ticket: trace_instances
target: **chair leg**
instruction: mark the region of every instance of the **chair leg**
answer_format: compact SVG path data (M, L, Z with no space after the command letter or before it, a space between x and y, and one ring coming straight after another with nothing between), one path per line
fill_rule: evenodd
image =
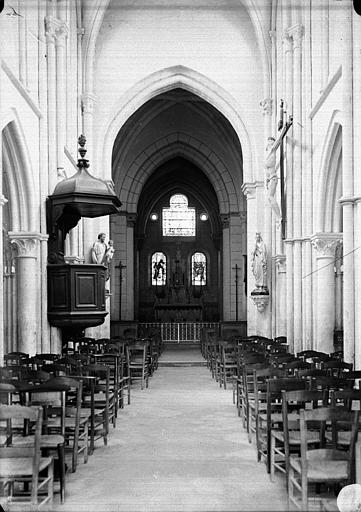
M60 480L60 495L61 503L65 503L65 481L66 477L65 470L65 451L64 442L63 444L59 444L57 448L59 464Z

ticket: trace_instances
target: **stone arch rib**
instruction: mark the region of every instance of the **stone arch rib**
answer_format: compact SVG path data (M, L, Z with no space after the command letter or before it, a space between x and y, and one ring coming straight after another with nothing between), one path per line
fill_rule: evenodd
M213 186L219 202L220 213L238 212L239 208L236 190L231 175L224 164L209 147L202 142L191 136L178 132L166 136L154 142L135 158L122 177L115 171L116 179L115 183L116 189L120 191L120 198L128 212L136 213L138 200L142 189L146 181L155 169L171 158L181 156L198 166L207 176Z

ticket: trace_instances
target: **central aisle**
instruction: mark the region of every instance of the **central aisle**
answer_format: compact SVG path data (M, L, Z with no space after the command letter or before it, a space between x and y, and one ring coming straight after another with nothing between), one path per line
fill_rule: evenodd
M56 511L115 511L120 512L219 511L286 511L287 498L284 482L270 483L264 464L257 464L254 445L249 445L232 401L232 392L218 387L205 366L192 367L160 367L149 381L149 388L142 391L137 387L132 390L132 404L120 412L115 430L111 426L107 448L98 441L94 454L85 465L80 461L76 473L68 476L65 505L59 505L56 497Z

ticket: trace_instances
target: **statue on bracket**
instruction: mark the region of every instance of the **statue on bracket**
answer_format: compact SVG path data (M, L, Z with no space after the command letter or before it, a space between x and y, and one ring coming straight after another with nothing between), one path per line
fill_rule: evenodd
M251 269L255 279L255 284L256 288L253 290L252 294L268 294L267 279L267 250L264 242L260 233L257 231L254 250L252 251L251 258Z
M275 139L272 137L268 137L267 141L266 152L266 157L264 163L265 183L265 187L267 195L268 200L271 206L273 212L275 216L277 228L281 225L282 216L281 213L280 208L275 198L275 195L279 177L278 178L277 171L278 165L276 165L276 150Z
M101 264L106 267L106 271L105 278L107 282L110 278L110 264L113 257L115 251L114 246L113 240L109 240L108 245L105 243L106 235L105 233L100 233L97 239L94 243L91 250L91 255L92 263L97 264Z

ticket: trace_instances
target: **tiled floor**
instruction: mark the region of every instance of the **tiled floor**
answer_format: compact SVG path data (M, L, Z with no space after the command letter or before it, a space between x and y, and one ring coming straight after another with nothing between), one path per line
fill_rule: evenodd
M67 479L66 504L59 505L59 497L55 498L55 510L67 512L80 511L157 512L182 511L186 512L217 511L287 511L286 489L282 479L271 484L264 465L256 463L255 445L249 445L232 401L232 390L223 390L213 381L207 368L203 366L160 367L150 380L148 389L135 388L132 395L132 404L120 412L116 429L111 429L107 448L100 443L86 465L81 462L75 474L70 474ZM178 357L184 360L195 356L185 352ZM163 361L170 355L164 353Z

